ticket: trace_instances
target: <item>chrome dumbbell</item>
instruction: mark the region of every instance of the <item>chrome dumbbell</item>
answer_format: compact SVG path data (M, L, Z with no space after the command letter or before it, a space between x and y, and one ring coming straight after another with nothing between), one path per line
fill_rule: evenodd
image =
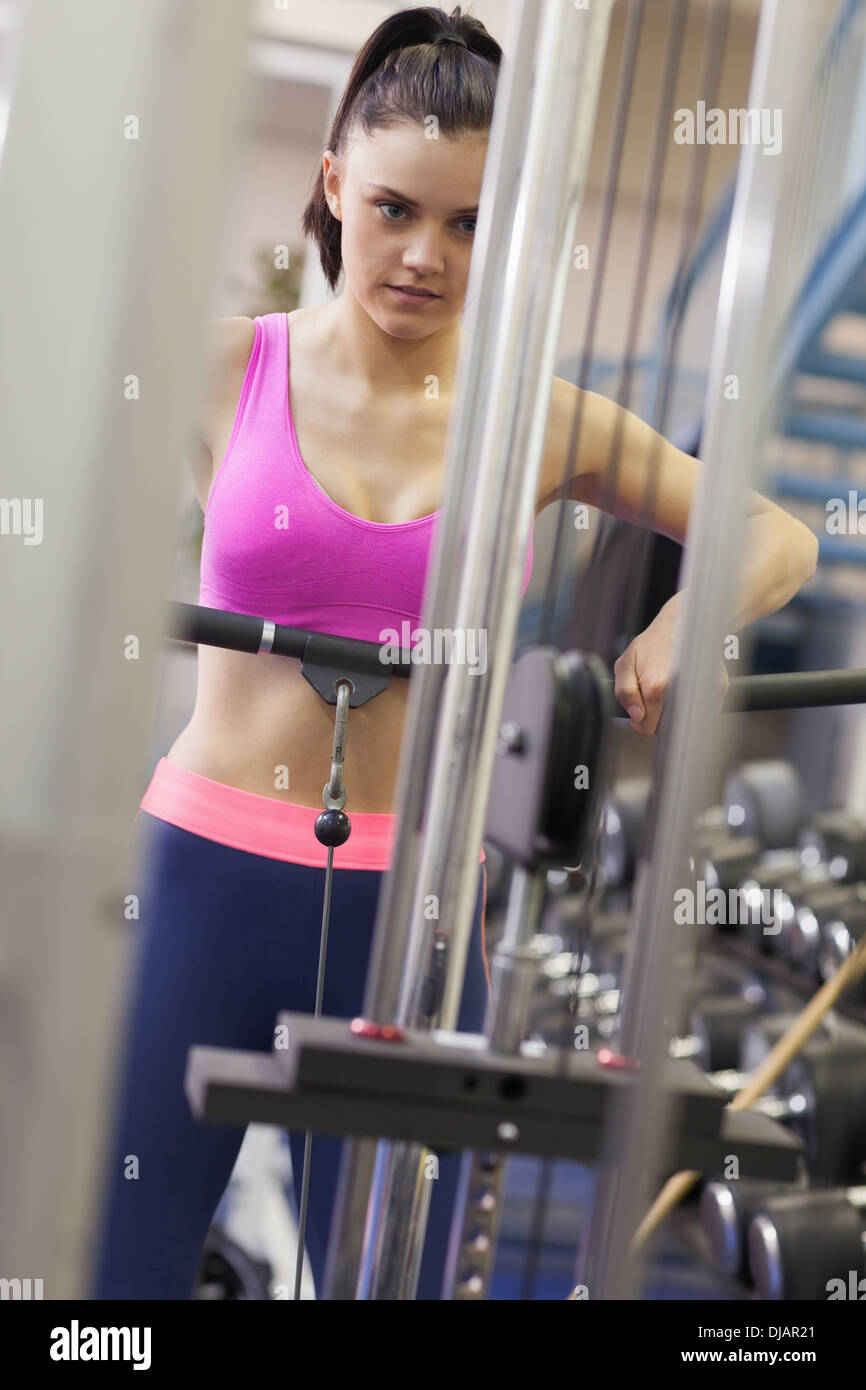
M811 1182L829 1184L860 1182L866 1160L866 1029L847 1023L833 1031L827 1029L814 1035L780 1076L771 1092L757 1101L754 1108L785 1124L803 1141L806 1162ZM779 1016L772 1020L774 1030L746 1028L741 1048L741 1069L711 1073L709 1079L731 1097L743 1090L773 1044L789 1024L793 1016Z
M851 883L828 880L818 883L804 883L800 886L782 890L777 896L774 923L778 937L780 954L789 964L801 970L811 979L817 981L820 977L820 958L824 928L827 923L843 919L849 910L856 912L859 907L866 906L866 883L860 882Z
M806 798L802 782L795 768L787 761L774 759L750 761L742 764L726 778L723 794L725 820L735 834L756 839L764 850L780 850L797 844L800 832L806 824Z
M866 1298L866 1186L770 1195L753 1213L747 1232L748 1267L759 1296L767 1300L810 1301Z
M866 879L866 826L860 818L842 809L818 812L800 833L800 848L803 861L806 866L827 863L835 879L848 882Z
M706 1182L702 1189L699 1207L700 1221L712 1261L727 1274L746 1283L751 1282L748 1258L747 1238L749 1225L756 1212L772 1197L808 1188L808 1180L804 1164L797 1184L782 1185L768 1180L748 1178Z
M627 891L633 881L652 787L652 777L621 779L615 783L603 806L599 854L600 866L606 889Z

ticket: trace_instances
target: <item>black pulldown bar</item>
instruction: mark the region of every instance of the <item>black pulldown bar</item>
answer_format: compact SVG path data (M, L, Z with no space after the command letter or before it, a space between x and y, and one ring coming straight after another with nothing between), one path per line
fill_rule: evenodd
M244 652L273 654L301 659L305 676L319 689L318 671L359 674L350 705L355 708L387 685L390 676L410 677L413 669L411 650L401 646L398 657L390 659L384 655L384 645L277 624L259 617L173 601L169 605L171 623L168 639L194 645L208 645ZM783 673L732 678L721 709L725 713L832 706L866 703L866 669L842 669L836 670ZM613 695L614 681L609 679L611 717L626 719L626 714ZM331 691L320 690L326 700Z

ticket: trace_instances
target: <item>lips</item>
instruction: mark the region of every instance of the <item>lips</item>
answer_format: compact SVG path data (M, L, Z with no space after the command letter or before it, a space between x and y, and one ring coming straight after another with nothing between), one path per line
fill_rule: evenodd
M419 290L412 287L398 286L391 286L391 288L398 290L402 292L412 294L420 298L437 298L438 296L426 291Z

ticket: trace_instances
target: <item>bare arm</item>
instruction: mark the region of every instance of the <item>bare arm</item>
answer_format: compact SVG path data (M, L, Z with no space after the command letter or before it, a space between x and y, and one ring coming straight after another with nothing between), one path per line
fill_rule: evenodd
M198 422L190 452L189 461L199 506L205 510L215 471L221 459L214 457L214 450L219 447L221 427L226 418L226 411L236 411L240 386L251 349L254 325L252 320L244 315L213 320L207 325L205 344L205 378Z
M646 526L682 544L686 542L688 523L702 464L667 441L640 418L596 393L584 392L582 420L573 475L563 484L571 429L579 392L572 384L554 378L537 512L554 500L565 499L601 506L620 519ZM818 540L808 527L759 493L747 491L743 520L745 530L741 566L730 619L734 632L785 605L816 571ZM665 603L648 628L634 639L614 664L616 697L632 718L633 729L650 736L657 730L672 672L672 652L683 596L682 590ZM619 434L617 477L609 497L604 478ZM726 687L728 676L720 669Z
M552 397L538 510L555 500L567 498L599 507L604 497L605 471L612 456L617 429L621 431L617 474L613 499L606 508L619 519L644 525L684 545L688 523L702 464L670 443L637 416L594 392L581 392L573 385L556 377ZM745 533L740 581L734 604L734 630L782 607L816 571L818 543L810 529L766 497L749 489L744 517ZM580 393L584 401L575 472L567 484L561 485L573 416ZM651 518L644 519L644 513L651 510ZM650 490L655 476L655 494Z

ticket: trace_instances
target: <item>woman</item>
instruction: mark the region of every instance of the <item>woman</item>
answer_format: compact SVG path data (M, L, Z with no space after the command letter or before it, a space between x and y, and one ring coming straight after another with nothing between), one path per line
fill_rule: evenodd
M382 631L422 617L423 586L437 508L474 230L501 51L483 26L456 8L451 16L432 8L396 12L376 30L356 60L304 220L332 290L345 273L344 291L334 302L290 314L222 320L214 328L214 368L195 481L205 516L200 602L311 629L379 641ZM104 1224L93 1297L188 1299L203 1242L241 1143L242 1130L194 1122L182 1090L187 1049L193 1044L267 1050L278 1010L313 1011L325 854L312 832L329 771L334 709L319 698L290 659L200 648L195 713L153 775L136 822L145 839L141 920ZM324 1013L348 1018L360 1011L379 888L394 834L394 791L409 683L397 682L350 716L346 778L353 835L336 853ZM617 420L625 427L614 512L637 518L655 444L662 448L656 526L683 540L698 466L634 416L588 393L576 475L560 488L577 388L555 380L536 512L560 496L595 502ZM739 625L783 605L815 568L812 533L770 503L755 497ZM669 675L677 595L616 664L616 691L639 733L655 733ZM316 1136L313 1145L307 1245L319 1294L342 1140ZM442 1156L433 1197L418 1297L438 1299L459 1159ZM484 873L482 865L459 1027L480 1031L488 994L483 937ZM291 1135L293 1165L300 1176L304 1135Z

